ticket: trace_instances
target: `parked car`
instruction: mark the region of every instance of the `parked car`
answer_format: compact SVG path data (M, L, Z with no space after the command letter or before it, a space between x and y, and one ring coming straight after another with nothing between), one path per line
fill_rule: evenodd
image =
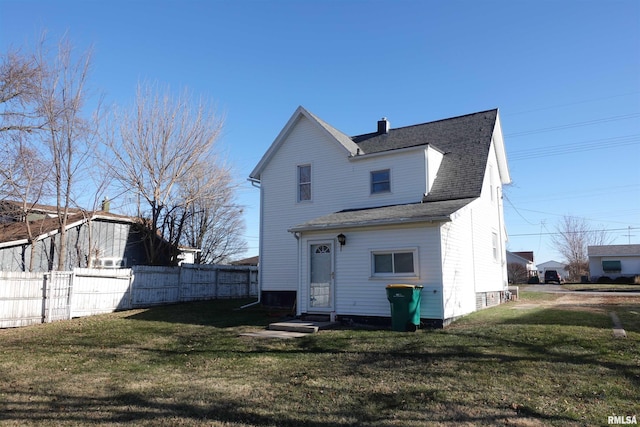
M552 283L556 282L555 283L559 284L561 283L561 279L557 271L555 270L546 270L545 273L544 278L544 282L545 284Z

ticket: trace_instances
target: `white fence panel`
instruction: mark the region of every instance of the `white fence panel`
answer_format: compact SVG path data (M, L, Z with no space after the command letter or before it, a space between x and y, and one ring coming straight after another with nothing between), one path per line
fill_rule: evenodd
M42 323L44 319L44 279L42 273L6 272L0 272L0 328L19 327Z
M72 310L72 317L79 317L112 312L119 310L124 310L132 308L131 291L131 287L132 273L131 269L119 269L109 270L78 268L74 270L75 276Z
M71 318L71 297L73 282L73 272L61 271L55 271L44 274L46 291L45 308L45 318L47 323L62 320L67 320Z
M219 266L212 265L183 264L180 279L180 295L181 301L190 301L212 299L217 298L216 279Z
M133 269L133 286L132 303L133 307L144 307L161 304L174 303L179 301L179 292L180 286L179 281L180 271L181 267L136 266Z
M16 327L135 308L178 302L224 298L236 298L257 297L259 291L257 267L237 266L208 266L187 264L180 267L165 267L137 266L130 269L76 269L72 272L27 273L19 272L0 272L0 328Z
M218 298L238 298L251 296L251 281L252 277L250 269L239 267L234 268L230 267L225 267L218 270L217 283Z

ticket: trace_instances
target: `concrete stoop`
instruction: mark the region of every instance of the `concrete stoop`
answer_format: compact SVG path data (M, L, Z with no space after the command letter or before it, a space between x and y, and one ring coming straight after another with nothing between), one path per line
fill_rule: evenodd
M325 329L329 329L339 324L338 322L324 321L300 320L291 320L279 322L271 323L266 330L255 332L240 334L243 336L280 338L294 338L306 336L306 335L316 333L320 330Z

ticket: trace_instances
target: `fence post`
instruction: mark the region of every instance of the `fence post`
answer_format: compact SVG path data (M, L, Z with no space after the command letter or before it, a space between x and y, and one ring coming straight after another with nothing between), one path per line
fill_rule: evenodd
M47 284L48 280L47 281L48 274L44 272L43 276L42 287L42 319L41 323L47 323L48 312L47 311L47 298L48 288Z
M220 267L216 265L214 269L215 278L214 283L214 293L215 299L218 299L219 291L219 277Z
M183 298L182 279L182 268L184 268L180 265L178 265L178 276L177 280L178 290L178 294L177 296L178 302L183 302Z
M68 320L72 319L72 315L73 305L72 306L73 298L74 284L76 275L75 274L75 269L73 269L69 278L69 283L67 301L67 308L68 306L67 314L68 312L67 320Z
M132 309L133 308L133 304L134 298L133 300L134 284L134 270L135 266L132 266L130 270L129 281L129 304L128 309Z

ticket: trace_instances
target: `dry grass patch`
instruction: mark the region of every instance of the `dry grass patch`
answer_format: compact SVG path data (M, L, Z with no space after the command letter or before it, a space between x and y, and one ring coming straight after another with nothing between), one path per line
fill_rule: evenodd
M631 331L627 340L611 339L611 322L606 313L613 306L623 322L633 323L640 311L640 301L591 301L585 310L581 302L526 293L519 304L535 304L528 310L513 310L513 303L469 315L445 330L400 333L383 330L337 329L293 340L241 337L239 333L264 327L272 318L259 308L233 311L245 301L211 301L120 313L0 332L0 423L4 425L113 425L256 426L330 426L519 425L594 425L606 423L606 415L633 413L640 398L640 333Z

